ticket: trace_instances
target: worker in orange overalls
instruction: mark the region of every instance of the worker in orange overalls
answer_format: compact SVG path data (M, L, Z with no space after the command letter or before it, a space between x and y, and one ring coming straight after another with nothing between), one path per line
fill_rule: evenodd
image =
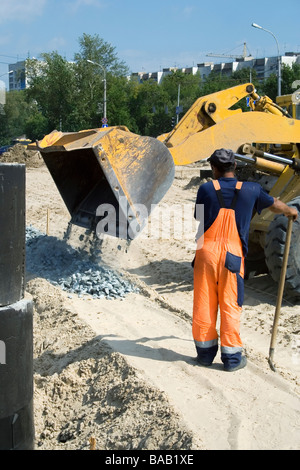
M200 220L198 233L202 233L197 239L197 249L193 264L194 268L194 287L193 320L192 330L197 353L197 361L204 366L211 365L218 351L218 335L216 327L218 308L220 312L220 330L221 358L225 371L234 371L245 367L247 361L243 351L243 346L240 336L240 317L242 309L244 290L244 259L247 253L248 245L248 236L253 209L259 213L266 207L276 213L282 213L296 220L298 214L297 210L268 195L258 183L237 181L234 171L236 166L233 150L219 149L213 153L209 159L213 173L214 180L200 186L197 195L195 214L197 219L197 207L203 203L204 209L204 220Z

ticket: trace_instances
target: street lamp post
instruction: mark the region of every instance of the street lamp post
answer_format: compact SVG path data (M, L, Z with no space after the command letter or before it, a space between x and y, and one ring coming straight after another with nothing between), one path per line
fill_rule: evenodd
M5 73L1 75L0 74L0 78L3 76L8 75L12 73L13 73L12 69L11 71Z
M278 96L281 96L281 60L279 51L279 47L277 39L275 35L270 31L266 29L255 23L252 23L252 27L263 30L266 32L267 32L273 36L276 42L277 48L278 67Z
M104 117L105 121L107 119L107 115L106 96L106 69L100 64L93 61L87 59L87 63L88 62L92 64L100 67L101 68L102 68L104 76L103 82L104 84Z

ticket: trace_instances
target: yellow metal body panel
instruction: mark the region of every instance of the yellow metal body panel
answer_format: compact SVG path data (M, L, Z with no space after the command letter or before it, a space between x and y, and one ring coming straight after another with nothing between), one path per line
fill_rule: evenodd
M230 148L236 153L240 146L246 143L284 144L286 145L300 143L300 121L286 118L268 96L261 97L255 92L254 87L250 82L232 88L201 97L196 101L171 132L158 137L169 149L173 157L175 165L184 165L208 158L215 149L223 147ZM246 96L250 96L250 108L255 112L244 112L240 109L233 110L229 109Z
M255 143L278 144L300 143L300 121L295 120L262 112L246 112L233 115L198 133L191 134L186 140L174 147L168 147L173 157L175 165L184 165L198 161L209 157L216 148L231 148L235 153L238 152L239 147L248 142Z
M292 118L296 119L300 119L300 94L298 90L293 93L293 94L278 96L276 99L276 103L281 107L285 109L289 113Z
M241 115L242 109L232 110L228 109L249 94L249 87L253 88L252 84L246 84L221 91L199 98L192 106L170 133L159 137L170 149L186 143L186 151L189 152L190 148L190 142L188 139L196 134L201 133L215 124L235 115Z
M174 176L174 164L171 154L165 145L154 138L140 136L132 133L124 126L105 128L87 130L75 133L65 133L54 131L39 142L30 147L39 150L70 213L72 223L93 230L99 228L100 232L112 234L120 238L133 239L143 227L155 204L160 201L173 182ZM103 224L98 224L102 219L97 215L107 210L111 212L113 221L108 232ZM136 231L132 227L139 227Z

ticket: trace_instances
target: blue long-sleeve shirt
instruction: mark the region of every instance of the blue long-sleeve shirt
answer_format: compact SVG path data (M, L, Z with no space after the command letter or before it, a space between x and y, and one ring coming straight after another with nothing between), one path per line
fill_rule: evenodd
M239 193L235 209L235 214L237 227L242 243L244 256L246 256L248 249L248 243L250 224L253 213L255 211L260 214L263 209L271 206L274 202L274 198L268 195L262 188L260 184L253 182L243 182L242 188ZM204 221L200 220L200 223L204 225L202 232L207 230L211 226L218 214L220 206L212 181L211 181L200 186L197 194L196 205L200 204L204 204ZM237 178L229 178L221 177L219 181L226 209L230 207L234 194ZM198 212L195 206L195 218L199 220L197 216Z

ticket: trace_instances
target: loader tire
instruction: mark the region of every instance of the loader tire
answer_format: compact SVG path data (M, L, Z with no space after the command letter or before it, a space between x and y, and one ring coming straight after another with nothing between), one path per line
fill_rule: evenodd
M247 256L245 260L245 273L244 277L246 280L256 276L260 274L268 273L268 269L266 265L265 258L264 250L259 244L250 242L249 243Z
M275 216L269 227L266 237L264 250L266 262L269 272L274 281L278 282L280 278L283 257L285 246L286 234L288 218L281 214L276 216ZM285 283L285 293L293 299L300 300L300 196L287 203L290 206L296 207L299 213L298 219L293 223L293 227Z

